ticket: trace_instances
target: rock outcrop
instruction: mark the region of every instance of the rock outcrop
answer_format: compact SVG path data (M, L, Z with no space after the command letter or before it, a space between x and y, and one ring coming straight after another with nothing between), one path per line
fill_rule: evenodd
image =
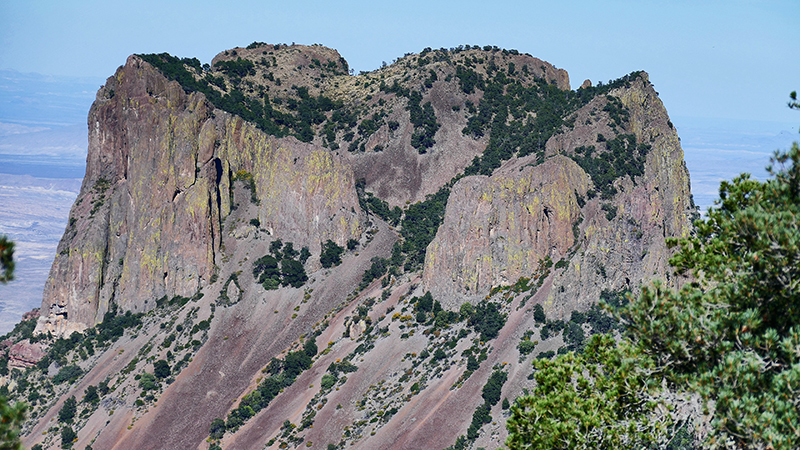
M575 128L551 138L546 151L553 156L538 166L532 156L511 160L489 177L479 176L463 178L454 186L442 226L427 250L424 277L425 285L439 298L446 298L454 307L466 300L483 298L492 287L511 285L522 277L535 278L545 272L545 266L560 262L549 298L545 305L559 316L588 307L599 299L601 292L635 289L644 281L667 274L668 253L664 236L685 236L691 229L692 206L689 179L678 137L646 73L642 73L627 87L615 89L609 94L620 99L630 115L629 122L617 128L610 126L609 118L597 113L604 109L604 98L597 98L574 113ZM587 199L587 191L600 189L576 162L564 155L574 155L576 147L598 145L598 134L609 136L631 133L637 142L649 145L642 176L622 176L613 183L618 193L611 199Z
M8 365L8 369L19 369L23 370L27 368L35 366L45 355L45 347L39 343L32 343L27 338L10 346L8 350L8 356L9 360Z
M319 251L320 243L330 238L340 244L360 236L362 227L352 170L337 156L291 138L273 139L240 118L213 108L201 93L186 94L178 83L168 81L160 72L139 58L132 55L98 93L89 115L89 146L86 175L47 282L37 332L64 335L90 327L102 320L112 300L123 310L138 312L149 310L161 296L191 296L210 281L220 263L221 220L236 206L231 204L231 185L238 177L247 182L253 180L254 200L260 204L258 217L264 229Z
M427 250L424 277L425 284L437 298L467 298L474 295L485 296L491 287L513 284L521 277L529 277L548 260L557 261L566 255L576 240L571 228L582 213L576 196L585 196L590 184L589 176L572 160L564 156L556 156L535 167L528 165L533 158L525 158L505 166L490 177L478 176L464 178L454 186L442 226Z

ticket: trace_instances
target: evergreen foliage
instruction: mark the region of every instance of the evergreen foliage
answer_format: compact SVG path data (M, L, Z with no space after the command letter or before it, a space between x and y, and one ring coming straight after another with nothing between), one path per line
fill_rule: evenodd
M646 156L651 148L649 144L637 144L634 134L621 134L612 139L604 141L605 150L595 153L596 147L592 145L587 147L583 146L575 149L575 153L572 157L591 177L596 188L600 190L602 199L611 199L617 191L612 182L621 176L628 175L635 181L635 177L643 175Z
M542 307L541 304L537 303L538 304L534 305L533 311L533 315L535 322L540 323L545 323L546 321L546 316Z
M76 365L69 365L61 368L57 374L53 377L52 382L55 384L60 384L64 382L70 382L70 383L80 377L83 373L82 369Z
M296 288L303 286L308 279L308 277L303 266L299 261L293 259L285 258L281 261L281 266L282 286L290 286Z
M21 429L26 417L27 406L21 402L16 402L13 406L9 403L6 397L0 395L0 450L22 450L23 448L19 438Z
M406 108L409 112L410 117L410 121L414 126L414 131L412 135L411 142L412 147L416 148L420 154L426 153L435 143L434 137L441 125L437 122L435 112L430 102L421 103L423 99L421 91L401 87L396 80L392 86L388 86L381 81L380 89L385 92L389 93L393 93L398 96L407 98L407 104ZM433 81L432 77L428 79Z
M154 373L155 377L161 380L168 378L171 374L171 370L169 365L166 360L160 359L162 360L157 360L154 364Z
M83 398L83 402L91 404L97 403L100 399L98 393L98 388L93 385L88 385Z
M178 81L186 93L197 92L203 93L214 106L254 124L265 133L280 137L292 135L304 142L310 142L315 134L312 126L321 124L326 120L325 112L343 109L343 102L336 102L322 95L315 97L310 95L306 87L294 87L295 96L287 99L288 111L284 112L274 108L267 91L261 91L260 96L246 96L240 86L244 77L255 75L254 62L240 58L228 61L218 61L213 68L225 76L214 76L210 71L204 71L196 58L178 58L165 53L159 54L143 54L137 55L161 71L168 79ZM348 113L342 113L336 118L341 118Z
M373 257L371 260L372 263L369 269L367 269L363 275L362 280L359 287L362 289L366 288L372 281L381 277L386 273L388 266L388 260L378 257Z
M543 159L545 142L564 126L571 127L572 123L565 118L595 97L617 87L628 86L640 73L635 72L603 86L575 91L564 91L542 79L536 79L534 84L526 87L513 76L509 76L502 70L487 70L488 78L484 81L480 75L459 65L456 70L460 85L466 94L477 88L484 91L476 113L469 118L463 134L479 138L490 132L490 139L482 156L476 156L470 166L465 169L465 175L480 174L489 175L504 161L514 156L524 156L536 153ZM622 121L628 113L623 109L615 117ZM537 114L533 120L528 119L531 110Z
M15 264L13 259L14 249L14 242L9 239L4 235L0 237L0 270L0 283L3 284L13 280L13 276Z
M538 359L534 361L536 386L530 394L519 397L511 407L511 416L507 422L509 434L506 444L510 450L527 449L589 449L632 449L649 448L667 440L669 422L650 419L657 405L650 395L660 387L659 379L653 376L653 360L638 357L635 349L625 341L618 346L610 335L594 335L582 354L570 352L555 359Z
M474 309L468 320L469 325L473 327L481 336L482 341L487 341L497 337L499 330L504 326L507 316L500 312L501 305L497 303L484 300L482 300Z
M266 255L253 262L253 277L267 290L277 289L281 286L290 286L298 288L304 285L308 278L303 264L311 256L307 247L303 247L300 252L294 249L293 243L289 242L285 244L279 238L270 243L270 249L271 255Z
M77 438L77 433L69 426L64 426L61 430L60 436L61 438L61 449L69 449L73 448L73 443Z
M344 248L337 245L336 243L329 239L322 246L322 252L320 258L321 265L325 268L330 268L341 264L341 256L344 252Z
M500 400L502 387L507 379L507 373L496 369L490 376L482 390L482 396L484 403L479 406L473 414L471 423L467 430L466 441L473 441L477 439L480 428L485 424L491 422L491 408Z
M304 342L303 349L287 353L283 361L274 358L263 372L271 374L259 383L255 390L245 395L240 402L238 407L229 413L226 420L219 418L213 420L209 429L209 435L212 440L218 440L222 438L226 431L234 432L249 419L268 406L271 401L285 388L292 385L298 375L312 366L312 359L317 353L317 347L313 337ZM334 369L333 373L336 377L336 368L344 372L355 371L355 366L346 361Z
M437 122L434 110L430 102L422 103L422 95L417 91L411 91L408 97L408 103L407 108L410 115L410 121L415 127L411 140L411 145L415 148L422 154L426 153L427 149L432 147L435 143L434 137L441 125Z
M428 197L425 201L416 203L409 206L402 220L400 233L403 238L402 250L405 255L405 270L410 271L420 267L424 261L426 248L435 236L443 220L446 207L450 192L449 187L443 187L434 195Z
M782 169L769 168L773 178L765 182L754 181L746 173L720 186L720 198L704 220L696 222L697 235L669 243L680 248L671 262L679 271L693 274L696 280L675 293L658 284L644 291L624 312L630 330L644 353L668 369L670 380L700 394L715 405L714 432L707 443L711 446L723 446L730 441L743 448L797 448L800 444L800 434L796 426L800 420L800 149L796 142L788 153L778 154L773 159Z
M58 414L58 421L62 423L71 424L73 423L73 420L77 411L77 402L74 396L71 396L65 400L63 405Z
M365 183L363 179L356 180L356 189L361 209L372 213L379 217L393 226L397 226L400 222L402 215L402 210L398 207L390 208L387 202L375 196L370 192L364 191Z

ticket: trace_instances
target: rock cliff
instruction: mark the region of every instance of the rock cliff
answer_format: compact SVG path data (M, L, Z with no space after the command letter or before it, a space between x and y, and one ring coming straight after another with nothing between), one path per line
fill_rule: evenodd
M572 227L582 213L576 196L585 196L590 184L589 176L571 159L558 155L533 168L528 164L532 157L524 158L504 166L490 177L478 176L464 178L454 186L442 226L427 250L424 277L426 284L436 297L467 298L474 293L483 296L493 287L514 284L519 278L532 275L548 260L560 261L573 246L577 237L572 234Z
M134 55L101 88L89 113L89 146L86 175L46 286L38 331L65 335L86 329L101 321L113 301L124 311L147 311L160 296L192 296L210 281L220 263L221 222L235 206L231 204L231 186L236 177L254 181L254 197L260 204L257 217L269 232L318 250L321 242L330 239L341 244L361 234L362 222L355 193L352 169L337 156L291 138L279 139L269 137L244 120L213 108L201 93L186 94L177 82L167 80L160 72Z
M442 226L427 250L424 277L425 285L438 297L453 299L455 306L467 299L482 297L493 287L513 284L522 277L534 278L542 274L546 265L558 263L552 291L545 305L562 317L577 309L584 309L599 299L601 292L634 289L643 281L666 275L669 252L664 243L664 236L684 236L691 231L690 218L693 212L689 179L678 137L658 96L644 72L628 86L611 90L609 95L619 99L629 115L629 122L611 128L604 107L607 99L598 97L573 113L574 128L553 137L547 144L547 152L551 157L537 166L534 156L512 159L489 177L478 176L463 178L454 186ZM602 187L595 185L590 175L566 155L574 156L577 147L596 146L611 138L629 133L637 143L647 143L648 148L642 174L621 176L612 181L616 192L611 198L586 199L588 192L600 192Z

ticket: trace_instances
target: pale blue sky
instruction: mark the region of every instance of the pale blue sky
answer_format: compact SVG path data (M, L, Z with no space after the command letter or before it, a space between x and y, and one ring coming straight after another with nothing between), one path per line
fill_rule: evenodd
M352 0L332 1L130 1L0 0L0 69L105 79L132 53L168 52L181 57L194 56L207 63L219 51L253 42L321 44L338 49L355 71L370 70L407 52L418 52L425 47L452 47L460 44L495 45L532 54L568 71L574 88L587 78L606 81L636 70L646 70L678 125L682 116L798 123L796 115L784 108L790 90L800 90L800 38L797 33L800 16L800 0L770 1L556 1L449 1L413 0L389 2Z

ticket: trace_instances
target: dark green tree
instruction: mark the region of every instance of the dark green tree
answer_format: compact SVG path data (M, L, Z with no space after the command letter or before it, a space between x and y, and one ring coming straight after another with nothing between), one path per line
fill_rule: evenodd
M468 357L467 366L467 370L470 371L474 371L478 369L480 365L474 355L470 354Z
M86 389L84 395L83 402L92 404L98 402L99 400L98 392L97 388L93 385L89 385Z
M654 399L660 388L660 380L652 374L654 366L651 360L642 357L628 341L618 344L610 335L594 335L582 354L569 352L554 359L538 359L534 361L536 386L531 394L519 397L511 407L511 416L506 424L509 434L506 444L510 450L531 449L639 449L665 443L668 439L670 421L668 415L661 420L653 419L653 412L658 404Z
M311 367L312 361L310 356L304 351L297 351L293 352L289 352L286 357L284 363L284 375L288 378L293 379L305 370Z
M286 258L291 259L295 259L298 255L299 253L295 250L292 242L288 242L284 245L283 250L283 257Z
M281 273L279 267L279 261L274 257L270 255L266 255L254 262L253 274L257 281L262 284L265 289L270 290L276 289L280 286L281 278Z
M73 395L65 400L63 405L58 414L58 418L59 422L70 424L72 423L74 418L77 411L77 401Z
M0 283L4 284L13 280L13 276L15 265L13 258L14 250L14 242L9 240L5 235L0 236L0 268L3 272L0 272Z
M308 259L311 255L309 248L307 246L303 246L301 249L299 256L299 261L303 264L305 264Z
M309 279L302 264L298 261L291 259L283 259L281 262L281 274L283 278L282 283L285 286L291 286L297 288L301 287Z
M314 338L312 337L307 340L304 345L304 351L309 357L313 357L317 355L318 349Z
M0 450L22 450L23 448L19 438L21 427L25 419L27 406L21 402L17 402L13 405L10 405L6 397L0 396Z
M657 284L631 303L624 316L642 351L669 369L670 380L695 392L715 405L714 430L707 443L715 446L730 440L738 448L798 448L800 441L797 425L800 421L800 152L796 142L789 152L776 154L769 170L774 177L765 182L754 181L746 173L720 186L720 198L704 220L696 222L697 236L670 242L680 248L670 262L681 272L692 274L695 281L675 292Z
M542 307L541 304L535 304L533 310L533 315L535 322L540 323L545 323L546 321L546 316Z
M212 421L209 432L210 432L210 437L215 440L221 439L223 437L226 430L225 421L219 418L217 418Z
M154 374L158 379L162 380L170 376L171 372L170 367L167 361L162 359L163 360L157 360L154 364Z
M322 252L320 258L321 265L325 268L329 268L341 264L341 256L344 252L344 248L339 246L331 240L327 240L322 246Z
M77 435L73 429L69 426L64 426L61 430L61 449L71 449L73 445L73 442L77 439Z
M281 239L276 239L270 243L270 251L274 256L278 260L282 259L281 248L283 247L283 243Z

